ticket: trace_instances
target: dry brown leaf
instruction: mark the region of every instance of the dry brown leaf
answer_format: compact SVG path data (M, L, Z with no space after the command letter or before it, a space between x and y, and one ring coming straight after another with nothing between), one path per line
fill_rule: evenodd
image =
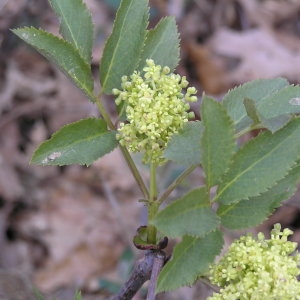
M1 299L6 300L31 300L35 298L32 285L29 281L29 280L19 273L15 272L7 271L0 271L0 291Z
M190 58L194 65L193 66L196 70L197 75L201 86L204 91L209 94L220 94L226 92L232 85L232 81L231 83L227 76L226 62L219 56L214 53L209 47L195 44L194 43L190 43L186 45L186 50Z
M81 286L91 278L97 274L101 274L113 266L121 252L122 244L118 238L118 230L116 227L116 220L108 202L99 195L97 196L90 191L85 183L74 183L65 178L63 184L56 183L57 187L55 190L51 189L48 196L48 205L40 212L47 221L48 230L43 234L42 238L49 248L50 254L44 267L36 272L35 277L35 284L44 291L49 291L64 285L74 285Z
M300 8L300 2L297 0L286 0L282 1L274 0L263 0L265 1L257 0L238 0L241 5L245 11L248 19L250 20L251 24L260 26L268 28L272 28L276 24L280 24L280 22L291 19L297 17L298 12Z
M102 174L105 174L105 180L112 190L119 189L123 191L130 191L135 190L136 184L133 176L130 172L129 168L126 163L120 151L117 149L98 160L93 165L100 170Z
M281 76L285 77L293 82L300 82L300 70L298 67L300 64L300 53L292 51L286 46L278 41L275 36L271 31L260 29L255 29L244 32L237 32L227 29L219 29L212 37L208 44L211 51L217 53L222 56L226 57L240 59L240 64L231 72L227 73L228 78L233 82L241 83L258 78L271 78Z

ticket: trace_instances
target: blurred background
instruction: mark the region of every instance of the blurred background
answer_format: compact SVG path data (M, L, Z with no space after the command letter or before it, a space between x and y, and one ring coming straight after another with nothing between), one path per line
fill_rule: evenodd
M59 70L13 34L10 29L23 26L36 26L58 35L58 20L49 7L47 0L0 0L0 299L17 300L34 299L30 287L34 286L49 298L55 297L59 300L72 300L75 289L80 289L85 300L104 299L117 290L126 279L134 261L142 255L134 248L131 241L137 227L145 223L146 214L143 205L138 201L142 196L118 151L111 152L88 168L80 166L56 167L42 167L28 164L35 148L63 125L90 116L97 116L97 109L85 97ZM151 13L150 27L154 26L161 17L173 14L176 18L181 38L181 60L176 72L186 76L197 89L200 103L202 92L220 99L228 89L253 79L262 78L286 77L291 83L298 84L300 80L300 0L154 0L150 1ZM105 40L111 31L116 10L119 4L118 0L84 0L91 11L95 28L95 42L93 52L93 71L97 83L99 62ZM279 222L295 231L294 240L300 242L300 197L298 193L286 202L271 218L254 230L268 232L274 223ZM194 287L183 288L175 292L161 295L159 299L183 300L204 299L211 291L205 286L198 282ZM168 165L161 170L160 188L166 186L183 170L179 167ZM176 198L201 180L202 174L196 172L171 195ZM227 233L226 239L227 244L241 233ZM106 107L113 113L113 98L107 98ZM192 107L199 118L199 102ZM141 291L134 299L144 299L145 291ZM141 167L143 173L147 179L147 169Z

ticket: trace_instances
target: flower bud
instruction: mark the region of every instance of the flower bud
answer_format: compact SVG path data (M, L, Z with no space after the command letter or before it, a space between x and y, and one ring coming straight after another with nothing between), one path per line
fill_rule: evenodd
M300 294L300 283L296 277L300 274L299 265L300 255L297 253L292 255L298 245L287 240L288 236L292 234L292 231L288 229L281 230L280 224L276 224L271 233L271 239L267 240L261 232L255 240L251 235L244 236L232 243L228 251L221 260L210 269L210 280L221 287L219 294L215 293L208 300L229 299L237 299L241 300L254 299L284 299L289 300L298 299Z
M126 105L126 115L128 123L120 125L117 137L121 144L126 146L131 152L144 152L143 163L154 163L158 165L166 161L163 157L163 153L171 137L180 130L188 119L194 117L193 113L187 112L190 108L186 101L195 101L197 98L191 95L196 93L196 88L188 88L186 95L181 91L187 87L188 83L185 77L170 72L170 67L164 66L156 65L152 59L146 59L146 65L143 69L144 73L134 72L130 77L122 76L122 91L115 90L114 93L117 97L115 101L118 105L123 100Z

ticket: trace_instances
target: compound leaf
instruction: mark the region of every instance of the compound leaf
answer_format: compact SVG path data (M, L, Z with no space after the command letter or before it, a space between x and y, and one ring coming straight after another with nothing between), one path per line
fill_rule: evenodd
M300 179L300 164L298 163L287 176L266 192L258 196L250 198L249 200L241 201L237 203L229 205L221 205L218 210L218 214L221 218L222 225L227 228L232 230L243 229L253 227L258 225L266 219L273 212L275 208L279 207L281 202L288 199L293 196L297 189L297 185Z
M217 231L212 232L201 238L197 238L188 236L184 236L182 240L174 249L172 259L167 263L159 274L158 283L156 291L157 293L176 289L183 286L193 284L196 279L201 276L207 271L209 266L220 252L223 245L223 239L222 234L218 229Z
M32 158L31 163L43 165L59 165L59 166L72 164L89 165L97 159L110 152L118 145L118 143L115 137L115 132L107 130L107 126L104 120L93 118L85 119L69 124L63 127L58 131L48 140L41 144L34 153Z
M145 65L146 59L150 58L154 60L157 65L168 66L173 71L178 64L179 58L179 36L176 23L174 17L166 17L159 22L154 29L147 31L144 49L141 55L139 68L137 69L142 70Z
M202 122L197 121L195 122L187 122L181 131L173 136L169 142L167 147L164 153L164 157L177 163L188 166L197 165L201 164L201 156L200 141L202 134L203 130L203 126Z
M84 60L79 53L71 44L64 40L40 29L24 27L26 28L13 29L13 32L22 39L26 42L32 46L44 56L52 62L56 64L67 76L69 76L74 83L89 96L92 98L93 88L93 80L90 67Z
M202 155L202 164L206 177L206 183L209 188L215 185L219 182L220 177L224 174L228 167L234 152L235 147L234 128L232 120L230 119L222 105L211 98L204 96L202 101L201 110L202 121L204 126L204 129L201 141Z
M265 192L279 181L284 178L295 164L300 156L300 118L296 118L291 121L283 128L273 134L269 131L261 134L249 142L237 152L234 158L229 170L220 185L215 199L224 205L228 205L250 197L253 197Z
M244 104L244 99L247 98L253 99L257 103L263 98L267 96L275 93L283 88L289 84L287 80L282 78L278 78L274 79L261 79L252 81L244 84L229 91L224 97L222 102L230 117L233 119L235 127L238 132L252 124L252 120L248 116Z
M113 88L121 88L121 77L125 75L131 75L138 65L141 52L144 44L146 33L146 29L148 22L148 0L123 0L118 10L114 24L112 33L106 42L103 52L103 54L100 65L100 81L102 86L103 92L110 94Z
M50 5L58 16L60 20L60 33L62 34L63 38L73 45L74 48L78 50L83 59L90 65L91 59L92 48L93 40L93 27L91 15L85 4L82 0L49 0Z
M180 199L173 202L164 209L158 213L153 223L163 234L172 237L179 237L185 235L195 236L200 237L216 229L219 224L219 219L216 214L211 208L208 194L206 188L202 187L203 188L195 189L187 194Z

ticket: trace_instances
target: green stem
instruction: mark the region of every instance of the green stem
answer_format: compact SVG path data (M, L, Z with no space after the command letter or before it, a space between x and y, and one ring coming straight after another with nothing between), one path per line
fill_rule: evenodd
M126 161L139 187L143 194L145 199L148 199L149 197L149 193L147 188L134 162L127 149L127 148L124 147L120 145L119 146Z
M152 163L151 162L150 169L150 188L148 212L148 232L147 239L148 243L152 244L156 244L156 239L157 231L155 226L151 225L151 221L153 220L157 213L159 205L158 206L157 198L157 194L156 173L156 164Z
M198 167L199 166L195 165L188 168L179 175L168 187L159 199L158 201L160 205L164 200L166 200L171 193L184 179Z
M149 200L151 201L155 201L157 198L157 192L156 175L156 165L153 163L151 163L150 168L150 195Z
M137 183L145 198L146 199L150 198L149 197L149 193L147 188L134 162L127 149L128 148L122 147L124 146L119 145L123 155ZM95 102L97 106L100 113L110 129L114 131L116 130L116 126L112 122L110 117L100 100L102 94L100 94L97 98L94 94L91 100Z
M107 112L106 111L106 110L103 105L100 101L100 98L97 102L96 100L96 104L100 113L107 124L109 128L109 129L114 130L116 130L116 128Z
M247 133L257 129L261 129L266 128L260 124L258 124L256 125L247 127L241 131L235 134L235 139L236 139L242 136Z

